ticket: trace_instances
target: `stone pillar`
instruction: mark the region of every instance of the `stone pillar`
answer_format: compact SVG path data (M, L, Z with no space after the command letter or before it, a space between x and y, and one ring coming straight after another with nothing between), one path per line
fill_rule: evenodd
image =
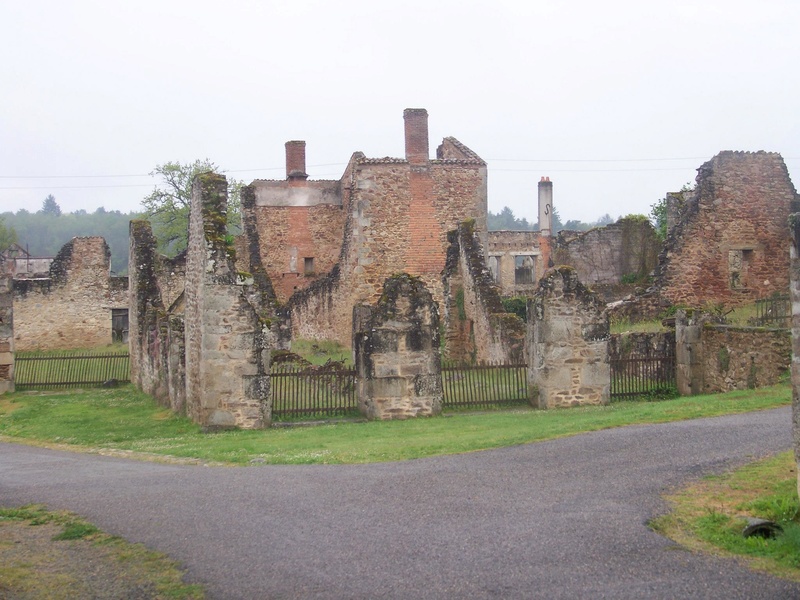
M793 446L798 475L798 491L800 495L800 204L796 200L792 205L792 213L789 218L789 223L791 235L790 256L790 293L792 305L792 361L791 366L793 422Z
M246 283L235 268L233 248L227 236L227 182L224 176L212 173L197 175L193 183L189 228L185 297L186 408L189 417L209 429L232 427L258 428L270 425L271 407L269 399L269 331L265 321L247 298Z
M528 327L527 338L529 362L528 373L529 388L538 387L538 394L530 400L534 406L542 409L608 403L610 391L610 368L608 356L609 326L604 304L587 288L579 282L575 270L570 267L562 266L547 272L539 283L539 288L532 299L528 301Z
M542 235L546 237L552 234L553 186L549 177L541 177L538 187L538 215L539 229Z
M13 318L13 272L11 264L6 264L6 260L0 257L0 394L15 391L14 376L14 341Z
M704 320L696 315L688 317L685 311L681 310L676 313L676 377L679 394L685 396L702 394L704 389L703 344L702 336Z
M370 419L386 420L435 415L441 413L442 395L441 367L439 348L439 315L431 294L420 280L402 273L385 280L382 297L374 307L358 306L354 307L354 342L358 381L359 406L362 413Z

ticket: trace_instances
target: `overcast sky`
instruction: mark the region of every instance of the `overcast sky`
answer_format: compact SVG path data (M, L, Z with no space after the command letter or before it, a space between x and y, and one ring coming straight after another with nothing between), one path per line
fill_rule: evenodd
M372 157L404 157L402 112L407 107L428 108L432 154L444 136L454 136L489 162L489 210L510 206L518 216L536 219L536 184L542 175L554 181L554 202L563 220L648 212L652 203L694 179L698 167L721 150L773 151L782 153L796 185L800 179L800 36L800 4L797 0L541 1L302 1L158 1L0 0L0 141L0 211L37 210L51 192L65 211L105 209L136 210L155 182L148 175L158 163L209 158L237 179L284 178L284 141L306 139L310 178L337 179L354 150Z

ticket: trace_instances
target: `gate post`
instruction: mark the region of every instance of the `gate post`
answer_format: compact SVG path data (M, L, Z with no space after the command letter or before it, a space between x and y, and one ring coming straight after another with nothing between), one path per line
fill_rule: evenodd
M676 314L676 376L678 391L681 396L697 395L702 393L704 388L703 367L703 344L702 337L704 320L696 316L688 317L686 311L680 310Z
M594 293L580 283L573 267L561 266L547 272L539 283L539 288L533 298L528 301L528 321L527 340L529 351L528 383L538 388L538 397L532 399L534 406L542 409L593 404L608 404L610 395L610 369L608 353L609 331L608 317L604 310L604 305Z
M14 366L14 344L13 321L13 274L4 258L0 258L0 394L15 391Z
M419 279L405 273L388 278L384 283L382 296L375 307L354 306L354 341L359 409L367 418L384 420L435 415L441 413L442 397L442 381L439 343L440 339L438 311L430 293Z

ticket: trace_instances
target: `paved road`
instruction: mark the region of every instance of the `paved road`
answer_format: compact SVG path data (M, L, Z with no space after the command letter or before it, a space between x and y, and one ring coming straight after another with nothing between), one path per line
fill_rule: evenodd
M644 523L666 509L658 494L687 480L790 447L790 411L786 408L751 414L660 425L628 427L513 448L398 463L355 466L267 466L232 468L170 466L0 443L0 506L37 502L78 512L105 530L162 551L184 563L192 580L207 584L212 598L416 598L696 598L753 599L800 598L800 586L745 570L732 561L692 555L648 529Z

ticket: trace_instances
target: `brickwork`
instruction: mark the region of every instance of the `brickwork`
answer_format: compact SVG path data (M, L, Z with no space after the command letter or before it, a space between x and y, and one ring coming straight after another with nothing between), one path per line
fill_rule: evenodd
M539 408L549 408L608 403L610 390L610 368L608 358L609 326L603 303L578 280L575 270L568 267L559 267L548 272L540 281L537 293L528 303L528 328L529 384L539 390L532 403Z
M386 420L435 415L441 413L442 393L441 367L439 355L439 323L438 312L431 295L420 280L406 275L398 275L386 280L381 297L375 307L361 306L355 308L354 328L355 352L358 375L359 406L363 414L371 419Z
M87 348L105 345L112 343L112 329L111 310L128 308L128 292L125 278L111 278L110 273L110 250L102 237L75 237L63 247L51 264L47 279L18 279L14 281L15 341L16 350Z
M406 272L419 277L431 292L436 302L442 305L444 292L441 278L448 246L447 232L457 228L462 221L472 218L476 221L476 229L485 237L486 203L486 165L477 155L453 138L446 138L437 151L437 159L430 161L421 149L421 136L407 131L412 143L420 145L410 149L414 162L394 158L369 159L358 153L354 154L339 184L343 211L342 232L336 266L294 295L288 303L294 337L329 338L350 346L352 327L352 307L358 304L373 304L381 296L383 281L394 274ZM263 239L274 239L265 228L261 233Z
M677 223L669 232L657 273L657 282L661 295L671 303L698 307L710 303L721 303L733 307L788 289L789 256L786 250L790 243L787 222L791 202L797 197L782 157L776 153L722 152L699 168L695 193L682 195L683 203L678 216L673 218Z
M233 250L226 241L227 182L223 176L208 173L196 176L193 187L186 270L184 331L186 365L185 369L186 411L193 420L210 429L230 427L257 428L269 425L271 414L269 402L269 332L265 320L248 298L247 285L235 268Z
M0 256L0 394L15 391L14 362L14 332L13 309L13 294L12 281L14 270L13 259L8 261Z

